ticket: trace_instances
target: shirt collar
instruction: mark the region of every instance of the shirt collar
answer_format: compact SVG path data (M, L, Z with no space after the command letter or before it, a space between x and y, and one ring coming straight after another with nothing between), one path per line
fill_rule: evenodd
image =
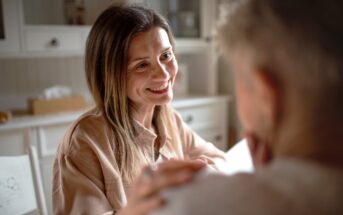
M156 125L156 129L158 130L160 145L161 143L160 149L159 151L161 156L162 156L166 159L174 158L177 156L176 155L172 146L172 140L168 132L167 128L163 122L160 116L157 116L155 120ZM135 142L137 142L143 146L141 147L153 147L154 142L157 137L158 136L146 128L138 121L134 119L133 122L134 129L136 130L137 134L135 138Z

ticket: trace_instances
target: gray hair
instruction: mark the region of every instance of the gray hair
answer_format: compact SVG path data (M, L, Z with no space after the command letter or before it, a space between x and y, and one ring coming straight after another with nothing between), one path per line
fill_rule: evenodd
M324 0L245 0L243 1L234 1L228 5L227 15L219 23L217 34L218 40L225 54L230 55L239 49L245 49L252 55L254 66L267 69L274 74L285 89L297 93L300 100L315 113L319 111L338 116L342 119L343 99L343 0L333 0L329 2Z

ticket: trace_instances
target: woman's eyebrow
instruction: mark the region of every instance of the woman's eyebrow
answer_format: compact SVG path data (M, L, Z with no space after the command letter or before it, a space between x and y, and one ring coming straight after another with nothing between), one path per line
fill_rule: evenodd
M132 59L129 60L129 63L133 63L137 61L141 61L142 60L150 58L147 56L145 57L139 57Z
M162 54L164 52L170 50L173 48L170 46L166 48L161 51Z
M135 62L139 61L150 58L147 56L143 56L145 57L138 57L131 59L129 59L129 64L135 63ZM162 53L166 51L173 49L171 48L173 47L169 46L167 47L160 52Z

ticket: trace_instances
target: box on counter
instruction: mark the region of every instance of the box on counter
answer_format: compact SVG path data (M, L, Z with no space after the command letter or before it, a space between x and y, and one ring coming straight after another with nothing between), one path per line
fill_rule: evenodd
M79 95L72 95L74 96L62 97L64 98L48 99L32 98L28 99L28 102L29 112L34 115L43 114L53 113L67 111L76 111L86 107L86 102L83 96Z

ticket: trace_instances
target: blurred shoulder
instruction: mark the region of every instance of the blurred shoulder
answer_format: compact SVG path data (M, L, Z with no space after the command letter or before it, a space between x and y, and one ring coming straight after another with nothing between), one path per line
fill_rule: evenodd
M110 128L103 114L97 109L91 109L83 114L69 126L66 132L60 145L61 149L65 153L67 153L74 148L79 148L81 144L83 146L91 144L96 144L101 143L103 139L108 139L110 135Z

